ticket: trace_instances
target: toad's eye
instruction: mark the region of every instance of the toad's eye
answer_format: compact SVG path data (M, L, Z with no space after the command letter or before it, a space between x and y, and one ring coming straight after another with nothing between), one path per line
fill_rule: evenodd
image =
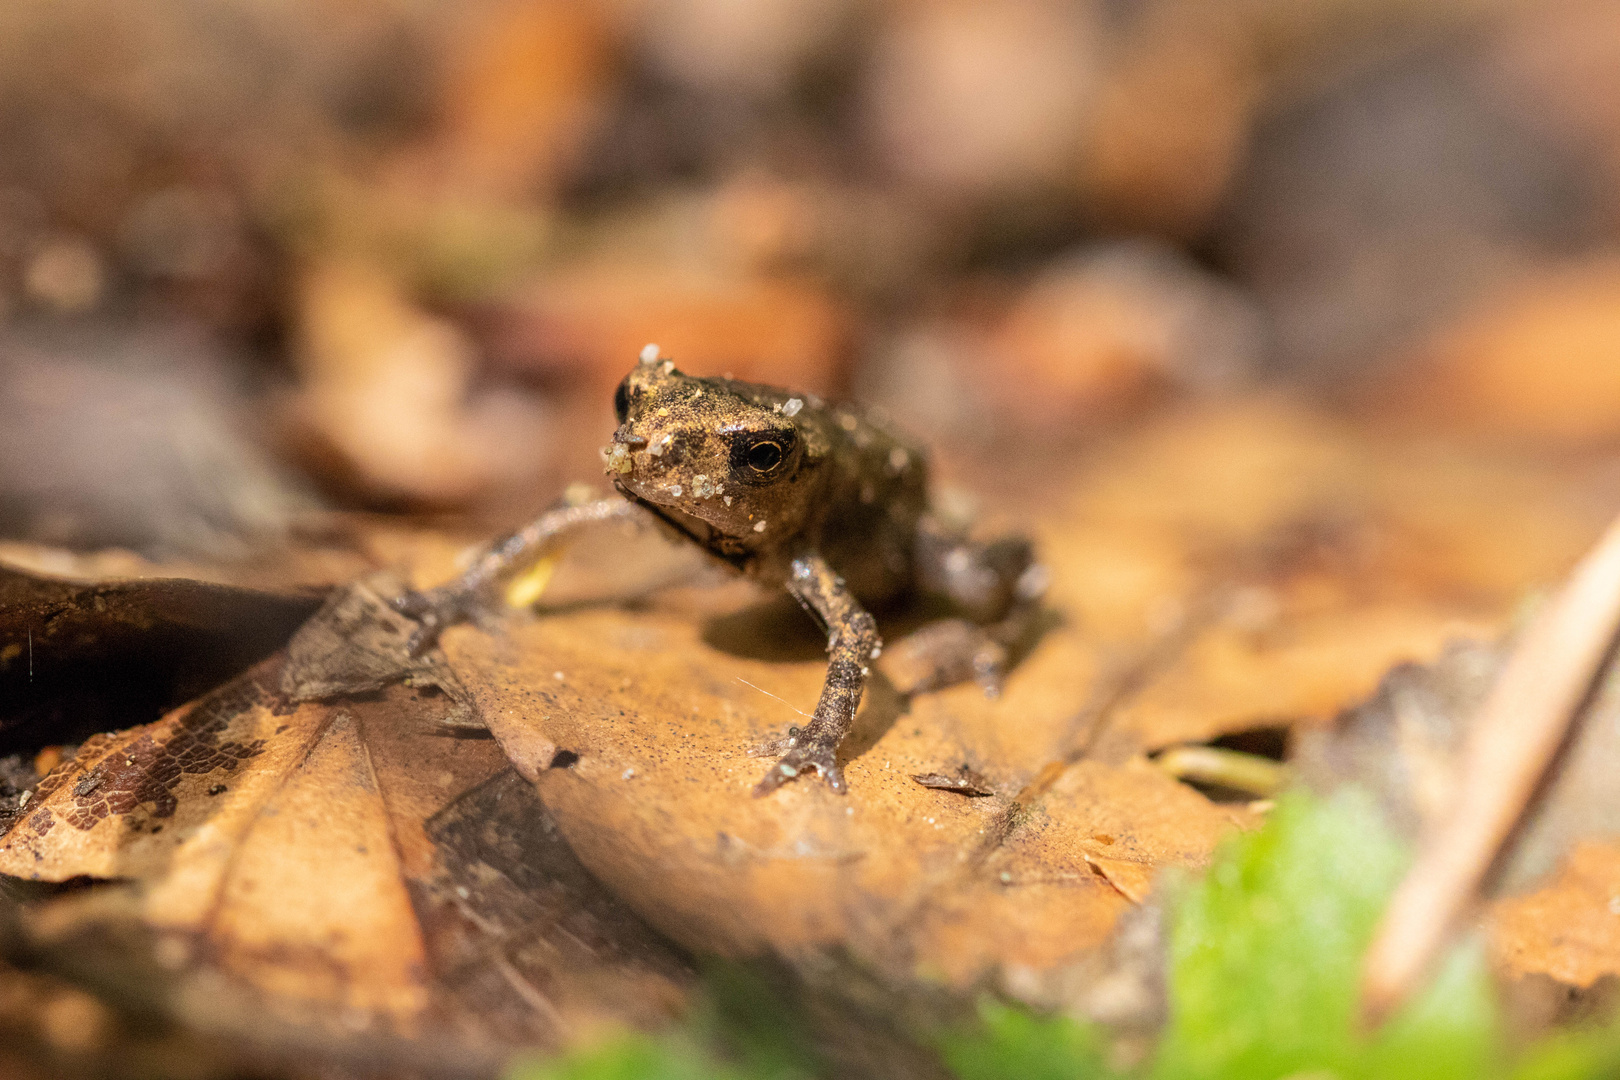
M795 433L790 429L759 432L739 436L731 447L731 468L733 476L742 483L755 485L772 482L785 475L796 444Z
M746 459L749 466L757 472L767 473L779 466L783 458L783 451L779 443L772 441L762 441L753 444L748 450Z
M620 424L625 423L628 417L629 395L629 380L627 379L620 383L615 392L614 399L614 407L617 420Z

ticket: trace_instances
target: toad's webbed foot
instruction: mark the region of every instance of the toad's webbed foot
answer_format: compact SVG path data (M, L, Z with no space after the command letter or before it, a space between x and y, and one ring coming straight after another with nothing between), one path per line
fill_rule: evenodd
M836 758L837 748L852 727L868 674L868 665L881 646L873 619L821 557L806 554L794 560L788 590L816 615L828 630L829 667L820 698L810 722L787 740L785 753L753 790L756 797L765 795L812 769L836 792L843 793L847 788Z
M947 598L954 608L973 622L986 626L1002 620L1017 609L1037 602L1045 587L1045 572L1035 562L1033 545L1026 537L1008 536L986 542L978 542L932 518L925 518L918 528L915 549L916 580L922 591Z
M754 789L755 797L768 794L789 781L810 770L815 770L834 792L844 793L847 785L836 762L836 752L841 736L829 733L819 737L809 736L806 729L796 736L790 736L776 745L785 746L785 752Z
M1047 580L1046 570L1034 561L1033 545L1022 537L1006 537L986 543L977 542L929 520L919 530L916 552L918 582L923 591L942 596L968 617L945 619L924 626L888 650L887 671L896 688L907 695L946 687L972 679L991 697L998 696L1006 669L1036 623Z

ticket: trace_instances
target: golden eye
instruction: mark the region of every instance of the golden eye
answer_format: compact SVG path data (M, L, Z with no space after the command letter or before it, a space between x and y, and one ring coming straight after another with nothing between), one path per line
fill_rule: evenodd
M784 454L780 444L772 441L762 441L754 444L749 448L746 459L750 467L759 472L764 473L771 471L781 464Z
M796 433L791 429L771 430L739 433L730 446L730 473L738 482L748 485L763 485L775 483L790 474L797 442Z

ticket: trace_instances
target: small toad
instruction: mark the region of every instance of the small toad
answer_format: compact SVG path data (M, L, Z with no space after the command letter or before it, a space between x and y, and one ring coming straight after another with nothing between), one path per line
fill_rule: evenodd
M927 461L920 448L894 433L869 411L774 387L684 375L651 344L615 393L618 427L603 454L608 476L622 497L554 509L492 548L464 576L440 588L399 598L397 608L421 624L410 645L414 653L429 647L443 627L468 617L489 586L586 524L627 517L650 517L762 585L783 588L816 618L827 633L828 672L810 721L760 751L780 756L754 790L762 796L811 769L839 793L846 788L835 754L853 723L870 671L883 646L869 608L913 592L944 597L963 617L930 623L900 643L922 674L912 679L910 690L931 689L974 677L991 693L997 692L1012 647L1028 627L1046 580L1028 541L1017 537L977 543L930 511Z

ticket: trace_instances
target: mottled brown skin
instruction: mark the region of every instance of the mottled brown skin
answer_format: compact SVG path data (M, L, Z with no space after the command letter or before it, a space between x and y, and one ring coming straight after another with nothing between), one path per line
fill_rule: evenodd
M693 540L763 584L786 586L796 577L792 562L802 554L819 554L844 577L849 590L870 604L887 600L910 586L917 525L927 511L927 468L922 452L852 406L829 406L810 395L729 380L687 377L666 361L639 364L622 383L615 400L620 425L606 454L608 474L621 494L669 522Z
M1007 659L1007 648L1025 625L1041 588L1029 543L1017 538L981 546L940 527L930 514L925 454L863 410L776 388L683 374L650 347L616 392L617 431L603 454L609 476L623 498L554 510L491 550L473 569L452 585L402 598L400 608L423 623L412 647L424 648L444 625L465 618L487 585L578 525L645 512L754 580L789 591L828 632L829 669L811 721L771 747L782 755L755 790L762 796L808 769L815 769L834 790L845 790L835 752L852 725L873 659L882 651L874 619L867 609L912 590L945 594L973 621L949 620L926 627L908 640L928 671L911 688L930 688L974 676L993 692Z

